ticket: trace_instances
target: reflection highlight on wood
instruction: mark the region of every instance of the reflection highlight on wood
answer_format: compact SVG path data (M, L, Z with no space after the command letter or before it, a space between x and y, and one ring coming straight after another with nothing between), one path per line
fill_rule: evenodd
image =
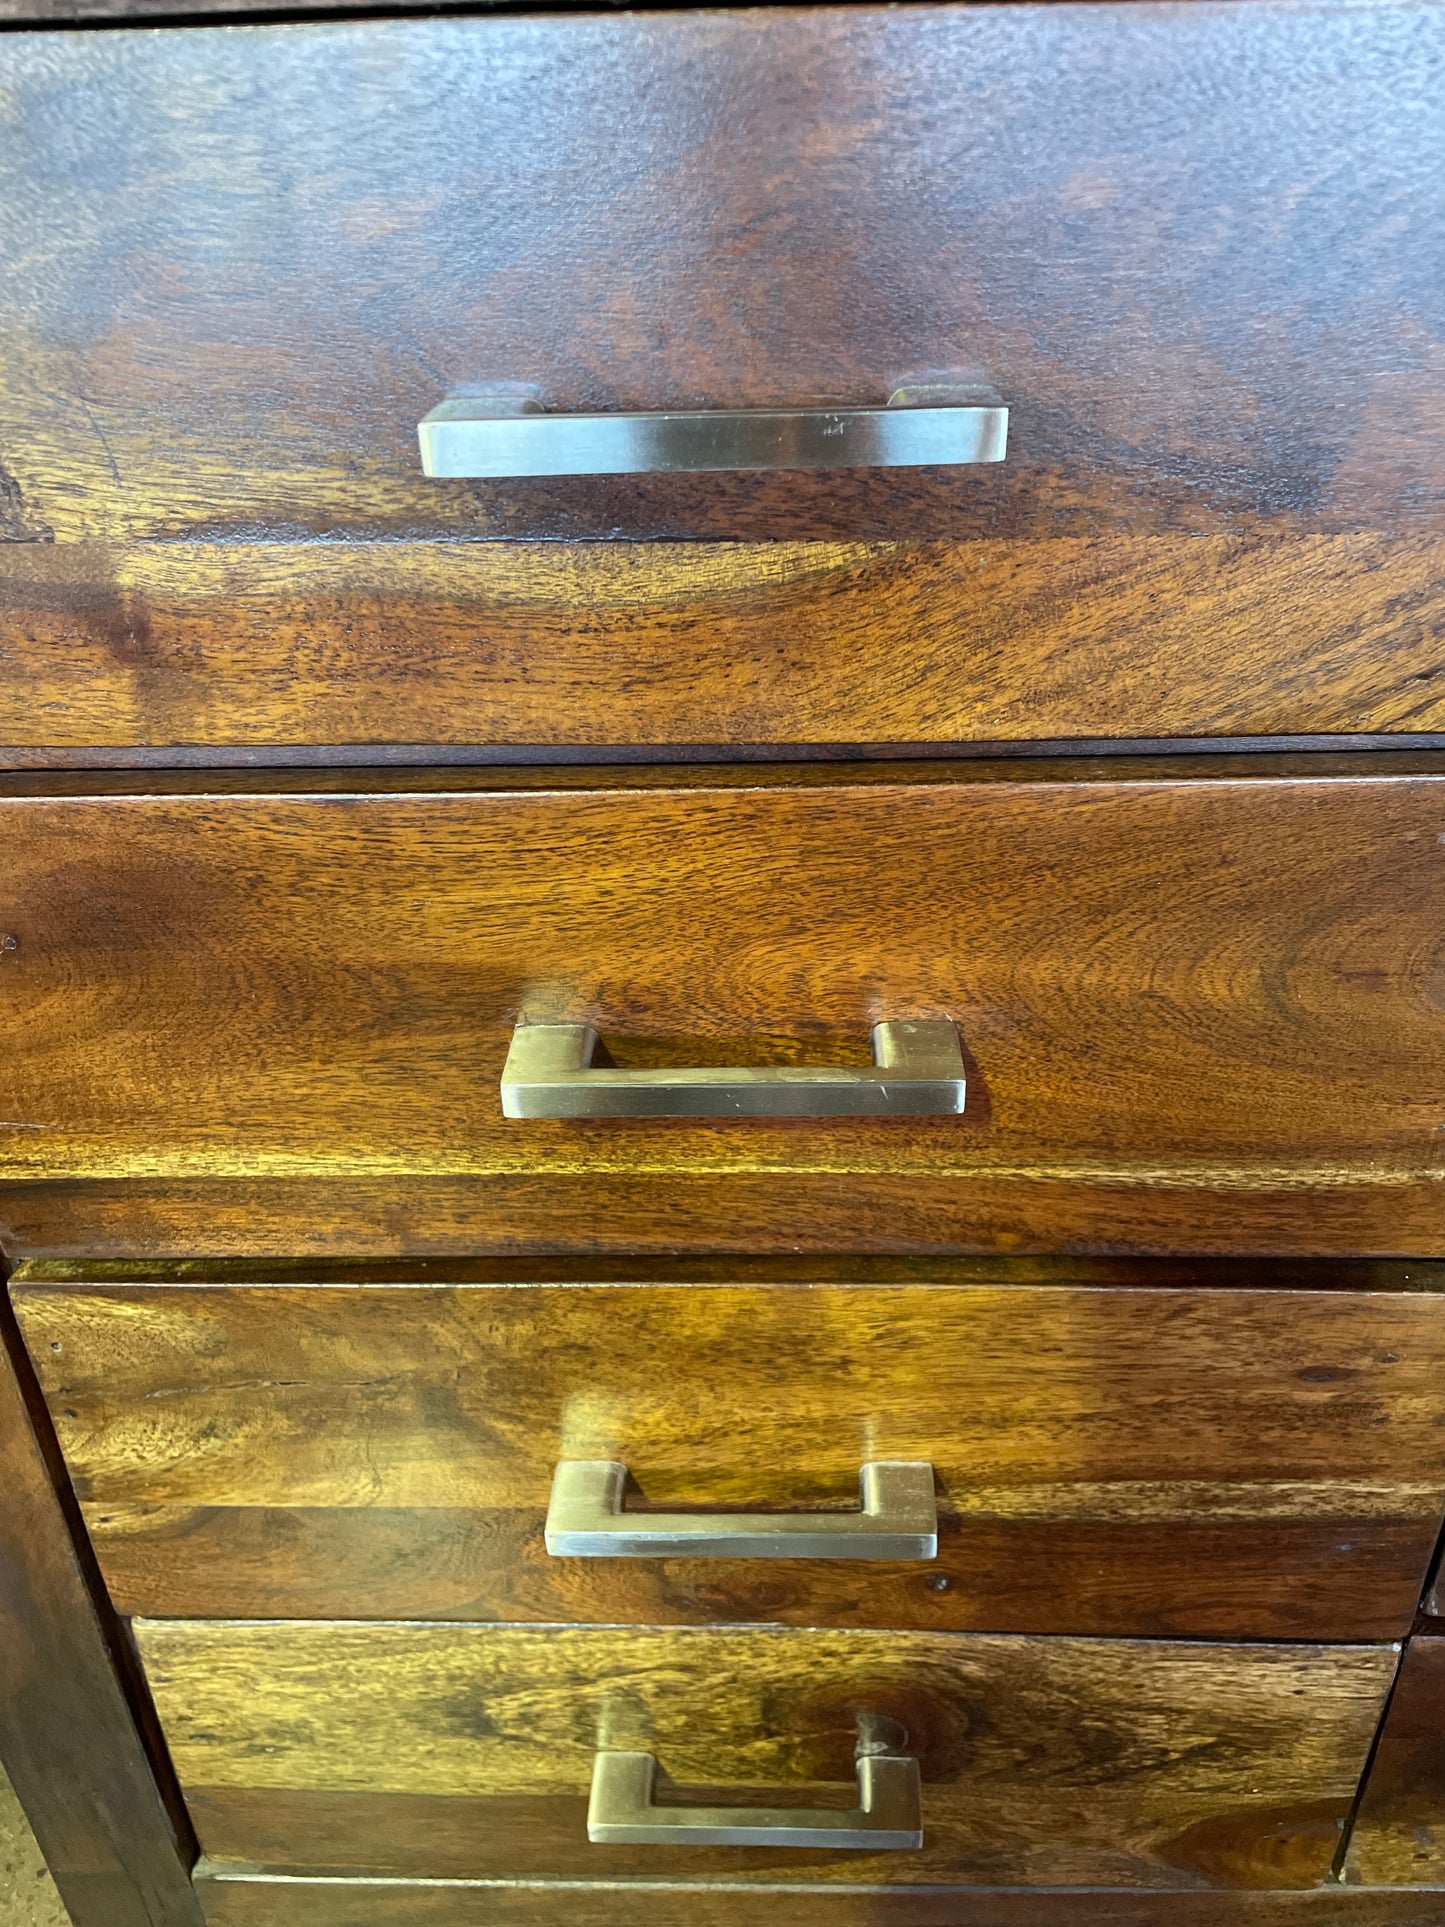
M149 1284L46 1280L45 1267L22 1267L11 1290L111 1592L124 1612L206 1617L377 1617L690 1623L721 1619L1095 1633L1339 1638L1393 1636L1409 1627L1445 1509L1439 1356L1445 1336L1445 1298L1433 1293L1179 1288L1128 1289L1129 1267L1115 1267L1115 1289L1027 1284L1028 1268L996 1265L999 1282L951 1285L937 1264L934 1283L767 1282L594 1285L367 1283L186 1283L193 1266ZM857 1507L857 1465L868 1455L932 1463L942 1512L939 1559L924 1567L892 1562L551 1559L541 1542L554 1466L562 1458L621 1459L650 1506L786 1510Z
M847 1885L947 1881L984 1885L1307 1887L1320 1884L1334 1852L1397 1659L1393 1647L1206 1646L850 1631L258 1624L139 1620L135 1632L204 1848L214 1858L272 1867L484 1875L807 1877ZM898 1720L922 1766L925 1844L920 1853L588 1846L585 1829L587 1789L598 1745L657 1752L680 1788L784 1789L813 1805L850 1776L859 1713Z
M1442 128L1419 78L1435 54L1431 12L1399 4L1354 11L1254 1L1201 8L819 9L576 18L337 23L236 33L46 35L16 42L8 66L30 130L0 175L14 239L37 263L7 291L4 387L11 532L41 544L394 538L753 534L757 540L1137 532L1182 525L1194 534L1427 529L1440 506L1437 203ZM985 368L1014 408L1011 460L986 477L924 472L913 492L832 473L514 486L428 483L420 474L414 424L452 385L499 377L537 382L552 409L872 403L891 378L924 378L943 363ZM126 169L99 168L93 143L123 95L127 117Z
M26 133L0 160L14 275L0 307L0 531L6 546L0 739L13 743L812 741L1441 728L1439 176L1445 153L1431 89L1432 10L1251 1L1202 7L825 8L304 24L234 32L41 34L11 38L6 67ZM1011 457L996 469L430 483L420 473L414 425L451 387L497 377L535 382L556 410L872 403L893 381L983 368L1012 406ZM2 0L9 15L111 12L110 0ZM102 132L125 118L125 168L111 167Z

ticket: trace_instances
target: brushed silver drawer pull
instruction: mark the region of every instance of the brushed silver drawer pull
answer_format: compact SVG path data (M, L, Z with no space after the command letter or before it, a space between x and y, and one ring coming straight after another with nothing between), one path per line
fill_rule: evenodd
M861 1466L861 1510L855 1513L776 1514L742 1513L625 1513L622 1506L629 1472L625 1464L604 1459L560 1462L555 1469L544 1535L548 1553L566 1557L648 1557L927 1560L937 1557L937 1512L932 1465L926 1462L874 1461Z
M921 1783L917 1760L907 1755L882 1755L861 1751L857 1761L858 1804L853 1810L726 1807L659 1806L652 1803L660 1768L655 1756L647 1752L602 1751L595 1756L587 1823L589 1841L597 1844L713 1845L910 1851L923 1846Z
M881 1022L871 1031L875 1068L753 1067L624 1070L591 1066L598 1032L584 1024L521 1024L514 1030L501 1081L502 1112L510 1119L640 1117L794 1117L908 1115L957 1115L965 1109L965 1070L957 1028L948 1020Z
M423 473L436 478L502 478L823 468L982 464L1004 460L1009 410L990 386L943 384L896 389L886 406L591 414L547 414L533 397L505 391L457 393L426 414L418 427Z

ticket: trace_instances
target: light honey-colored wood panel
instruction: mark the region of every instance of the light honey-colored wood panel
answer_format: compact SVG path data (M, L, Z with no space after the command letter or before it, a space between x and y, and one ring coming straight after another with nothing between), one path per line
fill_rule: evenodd
M181 1783L211 1859L373 1871L609 1877L711 1874L779 1878L781 1868L844 1884L952 1881L978 1885L1285 1888L1318 1886L1333 1856L1397 1658L1393 1647L1222 1646L846 1631L257 1624L140 1620L135 1631ZM919 1852L589 1846L582 1817L598 1747L655 1751L678 1786L768 1788L791 1805L847 1795L859 1716L873 1713L903 1725L922 1768L925 1844Z
M1435 907L1445 875L1445 789L1437 775L1342 759L1325 775L1245 776L1084 764L1040 777L960 766L897 780L759 773L724 784L673 774L633 787L599 777L551 790L454 785L446 794L388 794L385 781L328 794L13 794L0 801L7 860L0 895L9 1032L0 1141L7 1178L514 1178L557 1205L574 1179L649 1186L666 1210L669 1181L750 1177L783 1194L790 1178L884 1182L902 1221L911 1190L986 1180L1006 1191L1059 1182L1093 1191L1117 1241L1129 1241L1139 1193L1196 1193L1176 1248L1219 1249L1219 1194L1294 1193L1300 1217L1336 1189L1383 1188L1445 1196L1445 959ZM506 1122L497 1084L516 1019L592 1021L620 1062L858 1061L883 1015L953 1017L971 1056L969 1111L960 1119ZM590 1238L586 1214L552 1214L554 1242ZM1393 1247L1438 1249L1440 1224L1426 1206L1426 1238Z
M417 543L13 545L0 569L0 741L13 745L829 743L1427 731L1445 728L1438 636L1445 613L1445 542L1359 533L1248 538L1158 534L937 543L605 544Z
M1344 1639L1407 1631L1445 1511L1445 1298L1426 1293L813 1283L444 1286L418 1284L48 1284L22 1270L10 1289L112 1595L122 1612L182 1616L707 1622L720 1619L1066 1632ZM552 1471L562 1458L618 1459L632 1470L640 1504L821 1510L856 1503L859 1465L870 1457L931 1462L942 1516L936 1563L549 1559L541 1542Z

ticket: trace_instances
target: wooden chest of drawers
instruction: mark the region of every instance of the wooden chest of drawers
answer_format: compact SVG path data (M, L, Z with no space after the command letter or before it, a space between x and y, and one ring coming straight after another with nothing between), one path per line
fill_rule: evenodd
M1445 1506L1445 1440L1437 1382L1445 1312L1439 1267L1304 1265L1288 1283L1260 1265L1212 1265L1196 1285L1178 1264L853 1259L840 1264L731 1263L724 1284L697 1266L636 1263L613 1282L495 1262L445 1267L445 1285L413 1266L317 1267L282 1283L268 1266L22 1266L11 1291L111 1598L121 1613L150 1618L346 1618L364 1600L369 1618L617 1625L742 1623L1142 1637L1380 1640L1409 1632ZM705 1557L657 1544L646 1558L551 1557L544 1540L555 1467L571 1462L622 1464L649 1507L783 1511L857 1506L860 1466L882 1461L927 1467L939 1543L930 1559Z
M0 308L0 1230L7 1271L0 1405L0 1745L77 1927L1439 1927L1445 1915L1445 1628L1436 1566L1445 1510L1445 219L1445 41L1440 0L960 5L333 19L225 25L73 25L40 0L0 0Z

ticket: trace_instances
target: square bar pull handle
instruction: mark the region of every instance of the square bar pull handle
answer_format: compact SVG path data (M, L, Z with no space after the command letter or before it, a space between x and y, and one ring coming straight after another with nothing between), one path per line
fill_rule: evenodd
M567 1557L930 1560L937 1557L937 1513L933 1468L928 1462L872 1461L860 1468L861 1510L848 1513L627 1513L622 1506L629 1472L625 1464L606 1460L561 1461L555 1469L544 1538L549 1554Z
M989 464L1005 459L1009 409L987 384L896 389L886 406L769 408L725 411L680 410L624 413L548 413L513 384L496 386L452 395L427 414L418 426L423 472L427 477L480 479L833 468L876 468Z
M595 1757L587 1824L589 1841L595 1844L634 1844L780 1847L910 1851L922 1847L921 1784L917 1760L909 1756L861 1754L857 1761L858 1804L852 1810L725 1807L710 1808L653 1804L660 1768L655 1756L647 1752L601 1751Z
M654 1117L774 1117L956 1115L965 1109L965 1069L957 1028L948 1020L881 1022L872 1029L874 1065L870 1068L790 1066L627 1070L592 1066L598 1038L594 1028L581 1024L519 1024L513 1034L500 1085L503 1114L512 1119Z

